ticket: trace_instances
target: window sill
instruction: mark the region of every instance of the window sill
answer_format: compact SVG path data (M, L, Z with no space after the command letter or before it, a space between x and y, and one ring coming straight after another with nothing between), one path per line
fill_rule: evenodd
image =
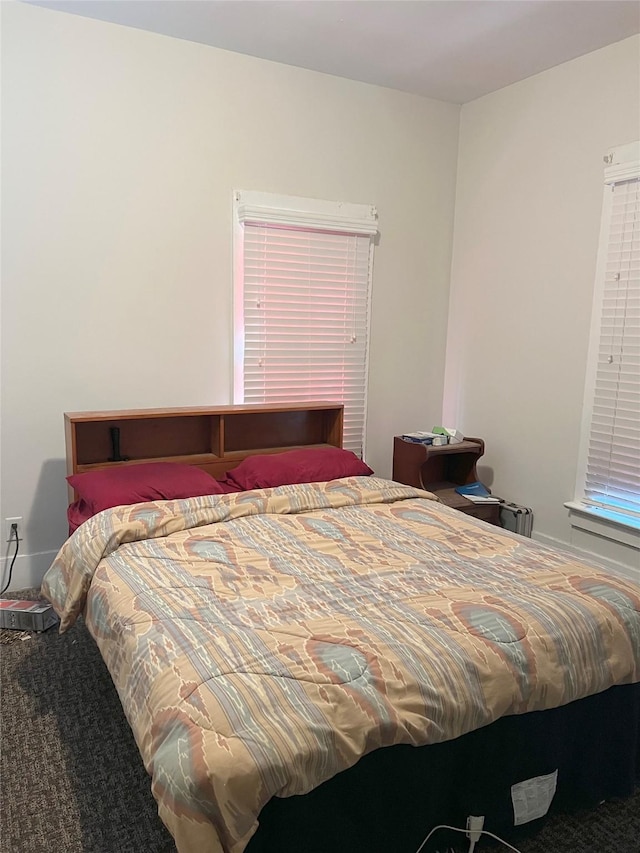
M640 528L638 524L616 512L588 506L578 501L569 501L563 505L569 510L570 522L572 526L621 543L640 550Z

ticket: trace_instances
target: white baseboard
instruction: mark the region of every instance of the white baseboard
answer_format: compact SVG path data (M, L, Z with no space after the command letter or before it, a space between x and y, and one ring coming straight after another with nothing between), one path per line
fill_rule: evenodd
M640 584L640 570L587 550L549 536L534 532L532 538L544 545L568 551L574 554L578 557L586 562L592 562L605 568L615 573L618 573Z
M55 550L24 555L18 554L13 569L11 582L5 594L6 596L10 592L29 588L40 587L43 578L58 552ZM11 563L11 558L1 558L0 563L1 576L0 589L7 583L9 570Z

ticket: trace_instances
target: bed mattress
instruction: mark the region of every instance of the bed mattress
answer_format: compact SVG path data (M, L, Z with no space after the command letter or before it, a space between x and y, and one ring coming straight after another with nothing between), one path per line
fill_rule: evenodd
M257 829L260 811L270 799L306 793L380 748L398 744L419 746L450 741L504 717L563 706L612 687L640 681L640 587L582 563L568 553L546 547L443 506L429 493L385 480L366 477L118 508L104 511L81 526L65 544L45 578L42 589L60 614L62 631L82 612L107 664L151 779L160 814L182 853L241 853Z

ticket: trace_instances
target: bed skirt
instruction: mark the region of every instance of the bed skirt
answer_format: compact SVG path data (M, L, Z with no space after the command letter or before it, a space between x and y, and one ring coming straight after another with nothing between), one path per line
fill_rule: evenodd
M304 796L272 799L261 812L259 829L246 848L246 853L397 853L416 850L433 825L444 823L464 828L468 814L485 815L485 828L513 842L540 829L550 814L593 807L605 799L629 797L640 780L640 684L616 687L561 708L503 718L484 728L445 743L418 748L398 746L378 750ZM548 815L515 827L511 785L553 773L557 770L557 786ZM461 844L461 835L440 831L424 849L425 853Z

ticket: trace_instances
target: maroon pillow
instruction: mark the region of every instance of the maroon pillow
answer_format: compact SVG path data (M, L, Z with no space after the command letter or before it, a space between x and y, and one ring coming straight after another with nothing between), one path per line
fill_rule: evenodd
M67 477L67 481L89 508L92 515L112 507L157 500L171 500L206 495L222 494L224 490L214 478L198 467L176 463L157 462L97 469Z
M242 461L239 465L227 472L226 483L244 490L259 488L265 488L298 483L318 482L353 476L368 476L374 472L351 451L333 447L327 448L314 448L295 450L279 453L251 456Z
M67 515L69 527L69 535L71 535L77 528L94 514L88 504L86 504L84 500L81 499L68 506Z

